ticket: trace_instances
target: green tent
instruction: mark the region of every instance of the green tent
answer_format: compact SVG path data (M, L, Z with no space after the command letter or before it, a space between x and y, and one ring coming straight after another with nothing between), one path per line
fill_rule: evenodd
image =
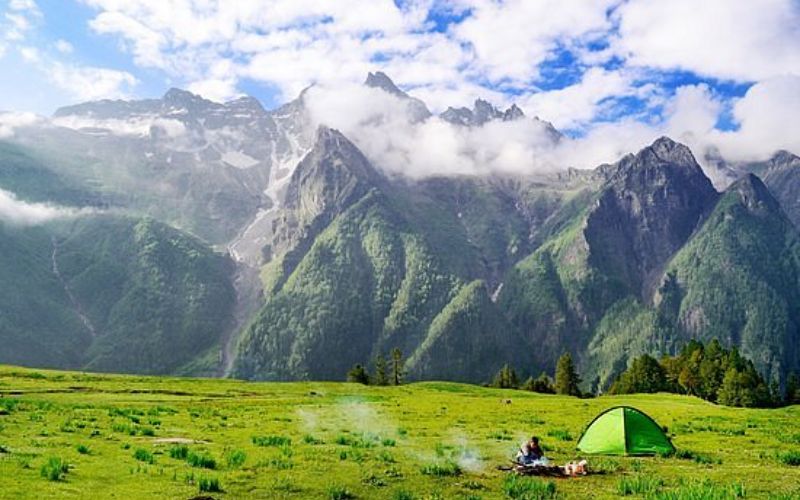
M624 455L648 455L673 453L675 449L671 442L659 425L649 416L637 409L625 406L621 406L608 409L599 415L591 422L578 441L577 447L579 451L589 454Z

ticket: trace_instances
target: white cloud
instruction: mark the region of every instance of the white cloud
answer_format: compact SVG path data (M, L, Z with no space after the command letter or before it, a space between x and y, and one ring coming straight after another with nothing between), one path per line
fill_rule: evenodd
M800 72L800 3L795 0L669 0L629 0L614 13L619 20L619 38L613 44L615 50L631 64L663 69L682 69L717 78L750 81L760 80L783 74Z
M20 46L19 51L24 60L30 63L36 63L40 62L41 58L39 50L35 47L26 46L21 48Z
M58 86L66 91L76 99L81 101L124 97L129 94L129 88L135 86L138 82L136 78L128 72L102 68L69 65L59 62L53 62L50 67L46 69L49 79Z
M29 203L18 199L14 193L0 189L0 222L4 222L16 225L22 225L24 226L41 224L58 218L73 217L90 213L94 211L93 209L79 209L63 207L46 203Z
M608 71L601 68L591 68L585 72L580 82L561 89L531 94L521 100L521 104L526 111L550 121L558 128L573 129L590 123L595 117L602 101L610 97L619 97L636 94L637 90L632 85L632 77L620 71Z
M375 164L389 173L415 177L458 174L485 174L493 172L530 172L560 169L547 154L553 147L552 139L543 123L528 119L509 122L496 121L474 128L456 126L435 117L421 123L413 123L404 101L382 91L357 85L333 87L314 87L308 91L306 99L313 122L338 129L354 142Z
M73 45L69 42L62 39L58 39L54 45L57 51L63 54L68 54L73 53L74 49Z
M32 113L24 112L0 112L0 139L5 139L13 136L17 128L26 127L36 125L42 122L42 118Z
M795 125L800 114L800 75L771 78L752 86L742 98L735 102L733 109L733 116L740 125L739 130L734 132L711 131L709 140L718 143L722 154L728 158L740 160L753 160L762 159L778 150L783 149L800 154L800 136Z
M41 18L42 14L37 5L33 0L12 0L8 3L7 10L3 15L6 26L3 27L5 32L3 38L8 41L13 42L18 42L24 40L27 34L33 27L37 20Z
M475 66L492 81L499 82L507 79L516 84L526 84L538 76L538 65L546 60L553 49L560 45L568 47L593 34L608 30L611 24L605 13L618 0L536 0L512 0L501 2L486 0L475 0L467 3L472 9L472 14L452 30L459 40L469 43L474 49L476 57Z

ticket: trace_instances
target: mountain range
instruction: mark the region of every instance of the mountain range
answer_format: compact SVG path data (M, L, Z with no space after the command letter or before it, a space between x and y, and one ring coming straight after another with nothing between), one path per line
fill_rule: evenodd
M359 139L315 121L305 90L298 98L270 112L249 96L222 104L173 88L160 99L91 102L59 109L53 117L15 130L14 136L0 140L0 188L25 202L91 208L91 213L24 227L0 220L0 363L107 371L236 377L261 380L340 379L353 364L369 364L377 355L401 348L409 378L485 382L507 362L524 375L553 372L557 358L567 350L576 357L587 390L604 390L636 355L674 353L692 338L738 347L768 379L780 383L800 368L800 200L800 158L782 150L764 162L734 163L708 152L701 166L688 147L664 137L614 163L587 170L564 168L546 172L410 176L389 172L357 146ZM434 120L467 130L515 120L536 120L554 145L564 137L547 122L527 117L515 104L503 111L483 100L433 116L426 104L401 90L384 73L370 73L364 85L397 99L412 124ZM704 168L723 172L729 184L715 187Z

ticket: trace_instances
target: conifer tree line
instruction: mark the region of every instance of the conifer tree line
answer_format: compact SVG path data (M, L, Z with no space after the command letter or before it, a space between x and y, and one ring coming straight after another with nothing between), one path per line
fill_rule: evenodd
M690 340L676 356L663 356L660 360L645 354L634 359L628 369L619 374L609 390L609 394L624 394L666 392L691 395L722 405L744 407L765 407L786 404L800 404L800 376L791 373L782 392L777 385L769 385L756 369L752 361L742 356L735 347L728 351L715 338L707 345L695 340ZM495 388L518 389L540 393L584 397L594 395L583 393L580 389L581 379L570 353L566 352L558 359L554 379L543 371L537 378L529 377L522 383L516 371L509 363L503 366L488 385ZM372 375L363 364L356 364L347 374L348 382L383 386L403 384L405 375L402 352L395 347L388 357L380 353L374 360Z
M775 384L770 385L756 369L752 361L742 356L736 347L729 350L723 348L719 341L715 339L706 345L692 339L676 356L665 356L658 360L648 355L643 355L635 359L627 370L621 373L610 389L611 394L667 392L692 395L721 405L743 407L765 407L800 403L800 383L797 374L790 374L784 392Z
M516 371L508 364L504 365L496 375L490 384L491 387L511 389L520 389L539 393L569 395L574 396L582 396L579 386L581 380L570 354L565 352L559 359L556 367L555 380L543 372L536 378L530 377L520 384Z
M374 360L374 373L370 374L365 366L361 364L357 364L347 372L347 381L367 385L387 386L390 385L402 385L405 375L402 352L398 347L391 350L388 360L384 354L378 354Z

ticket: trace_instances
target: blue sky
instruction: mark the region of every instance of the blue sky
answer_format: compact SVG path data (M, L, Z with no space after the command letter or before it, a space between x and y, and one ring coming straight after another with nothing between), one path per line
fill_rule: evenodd
M692 133L709 133L676 122L676 116L711 124L715 132L736 132L747 122L786 128L780 116L762 117L756 108L793 107L798 99L790 84L772 84L775 79L797 78L800 73L800 0L570 0L461 0L442 2L435 0L340 0L328 2L305 0L279 0L259 2L213 2L186 0L92 0L68 1L1 0L0 5L0 109L49 114L59 106L92 99L157 97L173 86L187 88L210 99L224 101L245 93L258 97L269 109L291 99L309 84L338 85L362 81L369 70L385 70L402 88L423 99L433 110L468 104L480 96L504 107L516 101L527 114L540 116L576 138L608 124L636 123L668 130L682 126ZM741 105L751 94L770 101L769 105Z

